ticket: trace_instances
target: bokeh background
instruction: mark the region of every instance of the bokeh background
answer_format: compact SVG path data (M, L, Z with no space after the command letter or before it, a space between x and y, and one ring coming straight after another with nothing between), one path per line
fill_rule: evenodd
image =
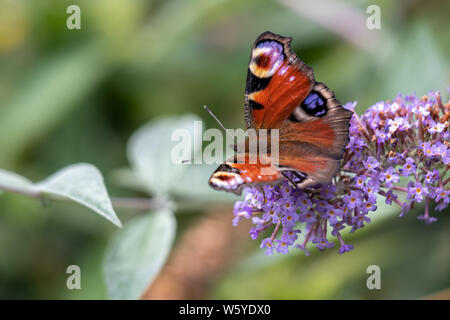
M34 181L41 180L58 169L75 162L91 162L103 171L110 194L120 196L143 196L122 186L119 169L127 167L126 144L132 133L149 120L165 115L198 114L210 128L217 125L201 108L206 103L227 127L243 127L243 99L246 71L252 42L265 30L293 37L293 50L315 70L316 79L332 88L341 102L358 101L357 110L359 114L376 101L394 98L399 93L424 95L430 90L442 90L444 100L448 100L450 43L449 1L428 0L376 1L381 9L381 30L368 30L366 9L374 1L248 0L53 0L0 0L0 167L20 173ZM447 212L436 214L438 222L428 227L416 220L414 212L401 219L394 214L350 236L348 241L355 245L355 251L339 256L336 248L304 257L302 253L267 257L247 235L248 226L231 228L231 202L177 210L178 230L174 250L160 276L146 294L146 298L301 299L346 299L423 298L450 287L450 218ZM105 247L115 227L82 207L60 203L44 203L18 195L5 194L0 197L0 299L101 299L106 297L101 266ZM66 266L78 264L82 271L82 291L66 289ZM382 272L382 290L366 289L366 267L371 264L380 265ZM75 3L81 7L82 30L68 30L66 7ZM123 222L140 213L130 210L117 210ZM383 209L375 213L383 217Z

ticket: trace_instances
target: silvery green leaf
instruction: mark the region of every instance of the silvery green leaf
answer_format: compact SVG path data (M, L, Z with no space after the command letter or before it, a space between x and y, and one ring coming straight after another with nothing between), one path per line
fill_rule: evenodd
M26 193L33 193L38 192L32 182L22 176L12 172L0 168L0 189L14 191L18 190L22 191Z
M172 187L178 183L181 176L187 165L182 163L181 159L175 164L172 158L172 151L175 146L182 143L179 141L172 141L172 134L177 130L191 136L185 144L186 149L190 150L189 154L190 158L185 160L191 160L194 154L199 152L201 145L193 141L201 141L201 130L194 130L194 122L199 120L196 116L190 115L186 116L178 117L174 116L161 118L152 121L140 128L130 139L128 146L128 158L135 173L147 186L149 192L157 195L161 195L167 194Z
M117 226L121 227L121 223L114 210L105 186L102 175L96 167L89 164L81 163L72 165L62 169L43 181L36 185L41 192L70 199L93 210Z
M166 209L156 212L152 212L134 219L125 225L123 229L119 230L111 240L106 251L104 262L104 272L106 285L109 298L114 299L137 299L141 296L145 289L155 278L164 264L171 248L175 233L176 225L176 221L173 212Z
M0 169L0 190L23 194L27 194L36 197L47 195L51 198L58 199L68 199L87 207L99 214L116 225L120 227L121 223L116 214L113 208L101 174L95 166L88 164L81 163L72 165L62 169L43 181L38 183L34 183L15 173Z

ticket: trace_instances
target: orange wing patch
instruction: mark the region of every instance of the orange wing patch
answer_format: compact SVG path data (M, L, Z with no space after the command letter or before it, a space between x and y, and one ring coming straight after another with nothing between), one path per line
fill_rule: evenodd
M329 149L333 147L335 140L335 132L329 123L322 119L317 119L311 121L295 123L290 123L286 126L281 134L281 142L303 142L312 144L320 147Z
M257 163L250 163L251 158L249 154L244 154L242 162L238 162L240 155L237 155L230 159L220 166L218 168L212 175L209 181L210 186L218 190L224 190L233 192L240 195L243 186L247 185L264 184L278 182L283 178L281 171L270 163L265 163L266 161L257 160Z
M253 47L248 71L244 110L245 110L247 128L264 128L271 129L280 128L282 124L302 101L306 98L311 91L314 84L314 76L311 68L303 63L291 50L290 45L292 38L279 36L269 32L265 32L255 42Z

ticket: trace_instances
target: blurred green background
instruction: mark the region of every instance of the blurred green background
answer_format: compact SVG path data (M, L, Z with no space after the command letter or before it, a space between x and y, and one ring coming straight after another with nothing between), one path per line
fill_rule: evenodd
M195 113L211 128L217 125L200 107L208 104L227 127L243 127L243 99L246 71L252 43L259 34L267 30L294 38L292 45L295 52L314 69L317 80L325 82L342 102L357 101L359 114L376 101L393 98L398 93L424 95L430 90L441 90L448 101L450 41L449 1L426 0L376 1L381 9L381 30L368 30L366 8L372 1L204 0L86 0L30 1L0 0L0 167L20 173L34 181L41 180L58 169L75 162L91 162L103 171L110 194L118 196L141 196L120 187L116 180L116 169L127 167L126 146L128 138L139 126L160 115ZM358 232L348 239L356 246L353 252L339 257L336 248L307 257L297 254L287 256L265 257L254 242L228 271L218 276L206 298L252 298L319 299L360 298L421 298L450 286L450 218L447 213L436 214L439 222L427 227L412 214L402 219L392 217ZM5 194L0 197L0 299L26 299L105 298L101 261L105 246L115 227L83 208L63 203L44 204L18 195ZM366 287L366 267L371 264L380 265L382 272L382 290L369 291ZM82 272L82 290L67 290L65 269L70 264L80 265ZM68 30L66 7L75 3L81 7L81 30ZM204 214L203 210L177 213L180 235ZM134 213L118 210L121 219L126 222Z

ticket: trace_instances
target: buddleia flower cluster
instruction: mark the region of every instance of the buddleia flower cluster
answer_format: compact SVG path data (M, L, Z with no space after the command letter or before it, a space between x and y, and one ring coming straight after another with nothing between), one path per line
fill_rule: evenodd
M353 245L345 243L341 234L345 228L353 232L363 227L371 221L370 217L377 209L377 198L381 197L387 205L398 206L402 217L418 202L424 205L423 213L417 217L428 224L436 221L436 217L431 215L430 206L434 202L434 211L441 211L448 207L449 201L448 175L450 154L449 131L450 103L443 104L439 93L431 92L427 95L419 98L414 95L406 96L399 95L392 101L379 102L370 108L360 117L355 112L351 120L349 132L350 139L344 153L340 170L333 178L331 184L313 188L297 189L286 180L276 185L265 185L261 187L247 187L244 191L244 200L235 203L233 224L237 225L239 221L245 218L250 219L254 225L249 232L252 239L262 238L261 246L269 256L275 252L285 254L295 248L303 250L308 256L307 244L312 243L320 250L332 247L338 242L340 255L353 249ZM344 107L353 111L356 103L348 103Z

